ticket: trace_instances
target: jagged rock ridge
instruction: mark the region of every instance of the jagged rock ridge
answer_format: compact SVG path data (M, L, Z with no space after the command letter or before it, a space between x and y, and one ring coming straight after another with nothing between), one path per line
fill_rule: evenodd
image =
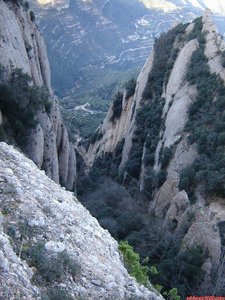
M72 193L64 190L47 177L42 171L38 170L34 163L12 147L0 142L0 241L1 245L0 254L0 279L1 283L0 298L5 300L10 299L52 299L61 295L62 299L105 299L152 299L159 300L163 298L153 290L151 291L137 284L134 278L130 277L122 263L117 242L111 237L109 233L101 228L98 223L78 201Z
M16 2L0 0L0 64L4 71L3 81L7 78L14 69L21 69L25 73L32 77L32 83L36 86L46 86L52 98L54 98L51 86L51 74L46 49L43 38L41 34L32 20L32 16L29 10ZM70 190L75 190L76 172L76 162L75 151L70 145L67 132L63 122L57 101L54 99L49 113L45 109L41 109L35 113L38 124L35 128L27 130L26 135L26 144L22 150L36 163L38 167L44 169L47 175L56 182L59 182Z

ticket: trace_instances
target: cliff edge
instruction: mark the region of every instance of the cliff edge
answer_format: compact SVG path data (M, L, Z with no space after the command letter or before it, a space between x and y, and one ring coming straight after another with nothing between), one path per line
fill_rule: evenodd
M43 171L38 170L34 163L12 147L0 142L0 241L1 245L0 254L0 278L1 286L0 295L1 299L43 299L119 299L143 299L159 300L163 298L153 290L152 293L143 286L138 285L134 278L130 277L122 263L117 243L108 232L100 227L96 219L92 217L86 209L78 202L73 193L65 191L46 176Z

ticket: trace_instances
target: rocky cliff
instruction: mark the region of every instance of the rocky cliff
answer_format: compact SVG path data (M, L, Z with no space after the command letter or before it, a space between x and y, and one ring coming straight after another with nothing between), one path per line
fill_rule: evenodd
M104 160L111 153L114 158L116 152L118 156L118 142L122 143L118 157L117 172L122 178L122 183L126 185L137 184L144 201L148 203L149 217L158 220L164 230L177 239L177 244L180 250L199 246L208 251L202 269L205 273L205 280L202 284L210 294L221 257L223 242L225 214L224 195L224 151L222 138L224 125L222 109L225 99L224 79L225 81L224 56L225 44L211 18L208 10L204 16L187 25L180 24L156 40L154 52L146 63L139 76L134 95L126 99L126 91L120 102L112 104L107 116L101 127L97 131L94 139L89 146L85 159L89 168L96 163L96 158Z
M129 276L123 265L116 241L111 237L109 233L101 228L98 223L78 201L71 192L66 191L46 176L43 171L40 171L34 163L12 147L0 142L0 242L1 246L0 253L0 278L1 286L0 299L44 299L48 300L63 299L97 299L141 299L158 300L163 299L153 288L151 292L143 286L138 285L134 278Z
M26 138L26 142L21 147L24 152L36 163L38 167L45 170L47 175L56 182L61 184L70 190L75 190L76 172L76 159L74 150L70 145L66 128L63 123L59 108L57 101L54 97L51 86L51 74L46 49L43 38L41 34L34 23L34 16L22 2L14 1L6 1L0 0L0 49L1 81L4 83L10 76L13 70L21 69L23 73L28 74L31 78L30 84L37 87L46 87L51 99L51 108L47 109L43 107L39 106L34 113L35 115L35 126L30 126L23 134ZM3 120L8 121L7 116L3 114ZM11 120L12 124L17 120Z

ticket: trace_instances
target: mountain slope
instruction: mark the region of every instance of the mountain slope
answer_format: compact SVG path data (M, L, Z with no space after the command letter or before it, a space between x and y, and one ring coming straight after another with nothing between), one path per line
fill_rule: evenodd
M225 89L225 80L224 57L225 44L207 11L203 18L198 18L192 24L178 25L157 40L152 55L147 61L138 78L135 90L130 93L129 89L114 100L103 123L96 132L89 144L86 154L84 148L80 148L80 153L83 157L92 180L101 174L110 176L121 184L125 185L140 208L139 213L143 213L143 205L148 212L143 218L148 218L147 225L144 220L140 228L134 233L128 231L123 238L130 240L143 255L148 256L151 263L155 263L161 272L167 271L167 276L160 276L160 284L171 288L171 282L178 287L182 297L197 293L210 295L215 292L218 268L223 259L225 210L224 201L224 144L223 140L224 130L224 118L223 113ZM196 268L197 278L191 278L190 268ZM173 272L181 267L181 277L176 277ZM104 224L108 229L116 230L109 222ZM217 288L216 293L221 294L225 290ZM84 199L91 208L88 196ZM98 214L102 220L104 211ZM116 220L121 220L123 216L116 216ZM191 257L188 263L185 257ZM193 261L198 262L198 267ZM194 265L188 267L189 263Z
M150 291L143 286L138 285L134 278L129 276L121 261L117 242L109 235L77 200L73 194L64 190L44 175L42 171L38 170L34 163L13 148L4 143L0 143L0 184L1 188L0 215L0 232L1 248L0 253L1 283L0 298L5 300L22 298L27 299L46 299L50 300L61 299L129 299L133 298L159 300L163 298L154 291Z
M33 0L34 9L37 13L40 27L46 39L50 60L51 67L53 72L53 85L57 93L64 96L71 88L75 88L75 94L84 88L85 83L91 81L95 82L95 78L102 78L110 72L116 71L126 71L136 67L141 67L149 55L153 45L154 39L162 32L168 30L176 21L189 21L201 13L208 6L216 13L224 14L224 4L216 1L203 2L197 1L145 1L145 6L141 1L135 0L131 1L125 0L107 1L103 0L93 1L84 1L78 0L67 3L67 1L58 2L50 1L51 5L43 5ZM217 22L224 22L224 18L220 16ZM170 10L170 14L165 14L163 10ZM90 90L94 87L88 87Z
M40 23L43 33L46 38L48 51L53 72L53 83L57 93L61 94L71 88L78 87L86 81L93 80L95 75L107 68L106 75L109 70L124 70L137 66L141 62L146 59L146 52L149 53L151 45L147 43L142 27L136 21L145 14L145 8L141 5L137 3L129 4L118 1L104 1L86 2L80 1L73 1L67 9L57 10L41 10L42 17ZM60 63L55 64L54 61L60 61ZM124 16L123 11L127 12ZM65 66L62 69L61 65Z

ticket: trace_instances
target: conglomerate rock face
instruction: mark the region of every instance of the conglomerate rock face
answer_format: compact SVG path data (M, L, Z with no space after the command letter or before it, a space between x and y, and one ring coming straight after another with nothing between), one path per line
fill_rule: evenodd
M179 235L183 227L187 228L182 237L182 244L187 248L194 248L197 244L208 251L207 272L212 276L220 261L222 253L221 248L222 244L220 224L224 223L225 217L224 195L215 197L207 193L207 187L202 187L197 178L194 179L195 191L195 197L193 201L188 185L184 187L180 184L183 171L188 171L188 167L193 167L193 163L199 160L201 154L199 150L200 138L191 142L192 129L187 129L193 114L190 109L197 101L200 93L204 94L199 88L199 84L204 78L200 75L194 84L188 76L191 71L191 64L198 68L198 59L193 63L196 54L201 50L205 60L205 68L211 76L215 76L222 82L220 87L224 86L225 78L224 58L225 44L210 16L208 9L202 18L197 19L192 23L184 25L179 25L160 38L162 42L164 38L168 42L172 32L181 26L183 30L175 34L171 43L170 52L167 62L170 66L169 70L165 68L165 73L159 76L157 71L164 68L161 62L166 55L166 42L159 47L156 40L154 52L147 61L138 78L134 95L122 103L121 115L115 120L111 118L113 114L113 104L110 108L105 120L98 130L101 137L90 145L84 157L88 167L95 166L96 158L106 158L109 152L116 155L116 148L119 142L123 141L118 170L126 185L126 179L132 177L138 180L137 184L139 189L147 199L150 216L154 216L161 222L162 228L169 228L171 223L175 224L174 235ZM164 176L159 185L154 185L154 179L157 183L157 176ZM211 100L211 108L218 98L214 95ZM219 130L214 130L215 137L219 136ZM208 125L205 125L205 133L208 134ZM169 153L167 162L162 160ZM210 112L204 111L205 116ZM160 112L157 116L157 108ZM204 119L204 115L198 117ZM153 126L158 123L159 127ZM144 91L148 92L147 97Z
M40 171L34 163L12 147L0 142L0 271L0 280L1 284L0 299L48 299L43 297L49 294L52 287L55 292L66 294L69 299L122 299L151 299L159 300L163 298L154 291L150 291L136 282L134 278L130 277L123 265L117 243L106 230L102 229L95 218L78 202L73 193L66 191L46 176L44 171Z
M32 77L34 84L40 86L44 84L51 92L51 76L47 53L43 38L36 26L31 19L29 10L25 9L19 5L11 1L4 2L6 1L0 0L0 26L1 30L0 43L1 48L0 55L0 63L10 72L12 67L21 69Z
M47 87L51 97L54 97L51 86L51 75L45 43L42 36L31 17L30 11L22 6L18 2L0 0L0 67L5 70L4 75L7 78L13 69L19 68L31 77L32 83L36 86L43 86ZM23 150L36 164L40 168L45 170L46 174L56 182L61 184L72 191L76 191L76 160L75 151L70 145L67 130L63 122L57 101L54 98L50 113L45 110L36 112L36 115L38 123L36 127L27 131L26 141L26 145ZM2 116L0 111L0 125L2 122Z

